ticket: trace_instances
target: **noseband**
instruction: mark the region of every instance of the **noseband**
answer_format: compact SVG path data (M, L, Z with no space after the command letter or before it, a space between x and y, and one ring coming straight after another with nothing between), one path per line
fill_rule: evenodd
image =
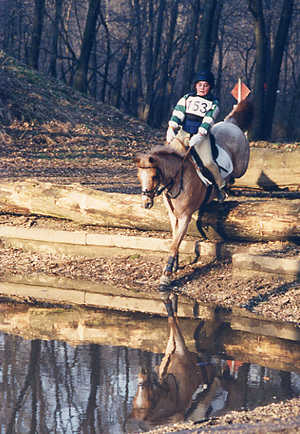
M157 196L162 195L163 191L167 190L167 194L173 199L177 197L180 193L182 189L183 170L183 166L182 164L181 171L181 179L180 188L177 194L172 196L170 192L174 185L174 179L171 179L171 181L163 187L159 188L163 177L160 168L157 167L155 168L156 172L156 176L158 180L157 185L153 188L149 190L145 189L146 190L142 190L141 194L148 197L148 198L152 199ZM155 167L148 166L150 167L144 166L146 167L139 167L142 169L152 169ZM177 175L176 173L175 177L175 179Z

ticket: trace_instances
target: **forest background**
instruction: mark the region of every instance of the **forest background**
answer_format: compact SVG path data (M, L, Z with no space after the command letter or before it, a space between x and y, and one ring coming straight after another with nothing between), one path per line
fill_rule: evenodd
M239 78L250 88L255 108L255 118L250 135L252 140L297 140L300 136L300 40L299 24L300 0L35 0L0 0L0 48L6 53L36 70L60 80L77 90L100 101L118 108L156 128L165 127L176 100L191 89L192 78L196 72L205 68L211 68L216 78L215 92L221 101L222 117L230 111L235 101L230 92Z

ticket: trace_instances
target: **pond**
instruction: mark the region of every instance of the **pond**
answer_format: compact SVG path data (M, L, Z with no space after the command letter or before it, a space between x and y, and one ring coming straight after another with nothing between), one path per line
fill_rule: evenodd
M97 433L114 434L127 432L127 422L138 385L138 374L143 366L151 369L160 364L168 337L167 319L155 317L78 309L44 309L2 305L0 316L0 347L1 433ZM287 361L289 352L300 355L300 344L296 342L278 342L288 367L283 370L281 356L277 354L279 370L275 368L277 359L270 357L272 367L251 362L251 350L244 354L239 348L239 360L235 360L226 350L232 331L224 325L221 329L226 330L227 342L223 337L222 346L206 345L207 333L199 333L199 320L180 320L187 346L195 351L195 345L220 372L226 371L234 387L226 389L220 386L210 404L209 417L234 409L248 409L300 395L300 370L298 365ZM272 339L272 348L276 345Z

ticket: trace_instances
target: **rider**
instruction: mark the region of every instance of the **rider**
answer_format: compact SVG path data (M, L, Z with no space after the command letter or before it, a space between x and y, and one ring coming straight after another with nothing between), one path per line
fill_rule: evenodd
M191 147L191 155L198 170L199 157L205 167L210 171L214 178L217 191L217 197L219 201L224 201L226 194L224 190L225 182L221 175L218 167L213 158L209 131L213 125L215 120L219 113L219 101L212 95L211 90L214 86L214 76L210 71L206 70L197 74L194 79L193 83L194 91L185 95L177 102L168 125L167 135L166 140L168 144L172 143L175 148L182 147L182 144Z

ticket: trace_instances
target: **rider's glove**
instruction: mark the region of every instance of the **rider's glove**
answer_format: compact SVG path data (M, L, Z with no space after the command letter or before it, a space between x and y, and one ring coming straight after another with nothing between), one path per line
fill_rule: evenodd
M169 144L174 138L175 136L175 132L173 128L172 127L168 127L166 138L166 142Z
M193 135L190 140L189 142L189 146L192 147L194 146L201 141L203 136L201 134L197 133L198 134Z
M200 126L198 129L198 134L202 136L206 136L208 133L208 132L204 127Z

